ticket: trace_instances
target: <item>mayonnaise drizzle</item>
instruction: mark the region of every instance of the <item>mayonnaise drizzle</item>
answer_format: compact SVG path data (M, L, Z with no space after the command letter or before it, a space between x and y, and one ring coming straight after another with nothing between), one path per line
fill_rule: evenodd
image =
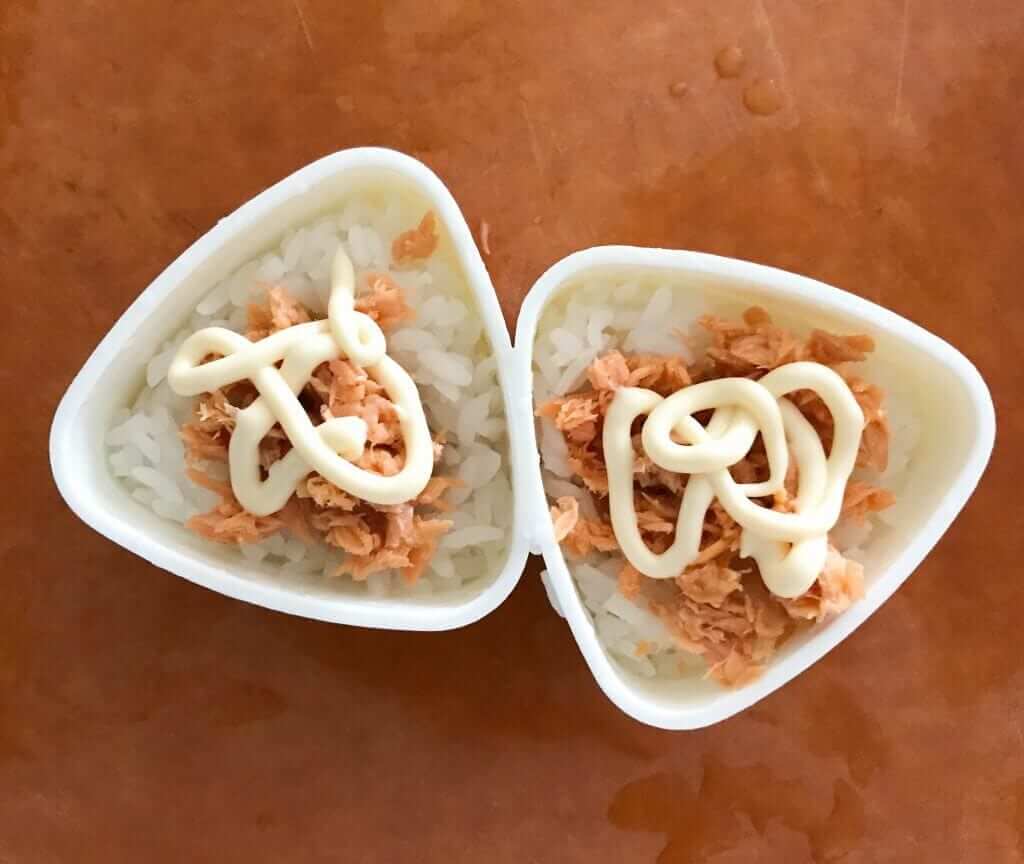
M176 393L187 396L208 392L243 379L250 379L261 395L250 406L238 412L229 447L230 483L240 504L257 517L281 510L301 480L314 470L353 496L377 505L394 505L413 499L425 488L433 469L433 446L417 387L402 367L387 356L384 333L372 318L354 309L355 279L351 261L341 248L333 259L327 319L293 326L255 342L223 327L208 327L193 334L181 345L170 367L167 380ZM332 418L315 427L297 397L319 364L346 356L382 385L394 405L404 441L405 461L399 474L382 476L351 464L362 454L368 431L363 419L355 417ZM259 443L276 423L280 423L294 449L271 466L265 480L260 478ZM224 356L204 364L202 359L212 353Z
M648 389L626 387L617 390L604 421L603 444L608 473L610 513L615 536L627 560L639 571L652 578L674 578L697 559L705 514L714 497L742 528L740 555L755 558L766 586L777 596L794 597L806 592L823 569L828 548L827 534L839 518L845 487L855 463L864 424L863 413L848 386L836 372L818 363L798 362L779 367L758 380L729 378L697 383L665 398ZM646 415L641 434L642 448L650 460L663 469L689 474L676 525L675 542L661 555L651 551L640 535L633 498L633 464L632 425L639 416ZM835 432L828 457L815 430L784 394L805 388L819 394L833 417ZM759 432L768 457L769 480L758 483L736 483L727 469L745 457ZM776 512L750 500L783 490L791 453L795 460L799 478L793 513ZM706 409L714 412L706 428L691 416Z

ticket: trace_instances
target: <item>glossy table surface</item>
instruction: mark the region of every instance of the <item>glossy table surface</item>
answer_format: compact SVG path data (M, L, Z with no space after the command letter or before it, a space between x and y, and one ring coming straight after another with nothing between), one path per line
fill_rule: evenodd
M1024 853L1024 674L1020 671L1022 407L1021 245L1024 220L1024 6L1012 0L656 0L643 3L444 0L434 1L4 0L0 3L0 277L6 305L0 342L4 503L0 510L0 862L354 861L381 862L794 862L1019 861ZM924 565L870 621L821 663L747 713L708 730L670 735L622 716L597 690L564 624L547 606L534 561L510 600L485 620L461 631L430 635L363 631L286 617L220 597L147 565L88 530L65 509L48 475L47 429L58 398L97 341L144 286L194 238L262 188L321 154L358 144L392 145L425 160L449 185L472 225L490 224L490 268L510 326L524 292L550 263L577 248L610 241L689 248L743 257L806 273L889 306L953 342L980 366L997 402L1000 441L977 495Z

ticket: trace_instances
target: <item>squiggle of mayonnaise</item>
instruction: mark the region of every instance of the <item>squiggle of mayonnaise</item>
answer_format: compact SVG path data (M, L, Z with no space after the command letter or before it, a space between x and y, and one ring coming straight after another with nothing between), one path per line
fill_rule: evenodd
M610 512L614 532L625 557L637 570L652 578L674 578L697 559L705 514L714 497L742 528L740 555L755 558L767 588L780 597L796 597L808 590L823 569L828 548L827 534L839 518L845 487L855 463L864 422L863 414L848 386L836 372L818 363L798 362L777 368L756 382L736 377L698 383L665 398L647 389L626 387L618 389L605 418L603 444L608 471ZM644 453L660 468L689 474L677 522L674 543L663 554L652 553L640 535L633 498L633 465L632 424L646 414L641 437ZM815 391L823 400L833 416L835 433L828 457L814 428L784 395L801 388ZM764 443L771 475L766 482L742 484L734 481L727 469L745 457L759 432ZM771 495L783 488L791 451L799 474L793 513L776 512L750 499ZM706 409L715 411L706 428L691 416Z
M394 505L415 498L428 483L433 469L433 447L417 386L401 366L386 356L385 334L372 318L354 309L355 279L351 261L341 248L333 260L327 320L295 325L255 342L225 328L209 327L192 334L180 347L170 367L167 380L176 393L187 396L208 392L243 379L250 379L261 395L248 407L238 412L229 447L230 484L241 506L258 517L278 511L287 501L300 481L314 470L351 495L377 505ZM319 364L344 357L361 366L383 386L396 411L405 445L405 463L399 474L382 476L351 464L361 455L367 438L367 424L358 417L332 418L315 427L297 397ZM259 444L275 423L280 423L294 449L271 466L264 481L260 475ZM223 356L205 364L202 359L212 353Z

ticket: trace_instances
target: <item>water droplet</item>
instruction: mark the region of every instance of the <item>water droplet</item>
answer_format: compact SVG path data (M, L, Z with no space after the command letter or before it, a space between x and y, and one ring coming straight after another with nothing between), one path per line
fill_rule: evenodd
M742 48L736 45L732 45L721 49L715 56L714 63L718 75L722 78L735 78L740 76L744 68L745 58Z
M758 79L746 88L743 94L743 102L748 111L757 115L766 116L776 113L783 106L783 97L777 82L773 79Z
M683 81L678 81L670 85L669 90L670 95L675 98L682 98L689 92L689 85Z

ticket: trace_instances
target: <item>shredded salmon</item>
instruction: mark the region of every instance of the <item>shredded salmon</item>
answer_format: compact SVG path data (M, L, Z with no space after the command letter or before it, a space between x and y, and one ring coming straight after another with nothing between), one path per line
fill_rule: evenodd
M748 578L740 588L726 595L717 606L693 599L682 592L669 600L651 602L651 609L662 618L677 644L684 649L703 656L709 665L708 675L726 686L739 686L756 678L787 632L788 617L780 603L759 584L759 579Z
M847 383L864 414L865 424L860 443L856 462L857 466L881 472L887 468L890 431L888 418L883 406L884 395L878 386L868 384L844 368L839 368L839 372ZM823 401L812 391L798 391L790 397L819 433L825 445L830 446L833 434L833 421Z
M627 356L626 362L630 371L629 377L626 383L630 386L651 389L663 396L667 396L692 383L692 377L682 357L647 355Z
M371 317L387 332L401 323L415 319L415 312L406 302L401 288L393 278L386 274L373 273L366 276L366 291L356 298L355 309Z
M895 497L890 491L862 481L853 481L847 484L844 494L842 509L843 514L861 522L870 514L884 510L891 506L895 503Z
M830 366L850 362L861 362L875 350L874 340L870 336L854 334L842 336L815 329L807 341L806 350L810 358L817 362Z
M395 515L389 514L392 518L384 520L383 529L374 530L365 520L361 520L361 529L358 533L359 546L351 546L346 550L352 554L338 568L339 574L348 573L357 581L364 581L370 574L387 570L398 570L405 581L410 584L415 583L425 570L441 536L451 528L452 522L413 516L406 529L393 529ZM352 541L353 534L348 533L337 538Z
M250 304L248 311L247 339L255 341L296 324L306 323L312 320L308 310L292 296L283 285L272 285L267 290L267 301L262 304Z
M592 551L607 552L618 551L619 547L614 535L611 524L599 519L593 519L579 518L562 541L568 551L574 555L580 557L587 555Z
M297 494L291 497L282 509L275 514L285 529L294 537L308 544L314 543L316 538L309 520L309 504Z
M297 497L301 499L311 499L319 510L341 510L347 512L352 512L358 504L358 499L331 483L320 475L314 473L301 482L297 489Z
M770 316L762 308L754 307L744 313L743 320L738 322L721 319L714 316L702 316L698 322L712 336L713 344L707 350L706 363L710 373L703 377L713 378L750 375L758 371L765 372L784 364L804 358L803 346L792 334L772 323Z
M585 444L593 441L597 433L599 419L603 414L601 402L595 393L583 393L583 394L552 400L541 406L537 411L538 416L548 417L553 420L557 428L562 431L567 441L578 444Z
M429 506L441 511L447 511L452 506L444 500L443 496L449 489L458 488L464 485L458 478L445 476L434 476L428 482L425 488L416 499L415 504Z
M401 430L398 415L383 386L371 377L366 370L345 359L336 359L320 365L315 371L310 383L311 390L323 401L320 410L321 418L325 420L337 417L357 416L367 423L367 440L372 446L385 445L396 447L401 440Z
M195 468L188 468L185 473L193 482L220 495L221 501L207 513L194 516L187 520L186 527L207 539L226 544L233 544L257 542L277 532L283 523L275 516L257 517L243 509L235 497L229 484L217 480Z
M445 493L462 484L456 478L435 475L414 501L390 507L372 505L353 496L314 472L302 480L284 507L276 514L259 518L243 509L233 494L230 483L215 478L199 467L209 462L225 462L238 411L259 396L253 385L245 381L197 397L192 419L180 429L192 482L216 493L221 500L210 512L190 518L186 526L203 537L222 543L255 543L283 529L305 543L322 542L345 553L338 571L360 582L376 571L395 570L409 584L421 578L442 537L453 525L432 515L450 509ZM314 425L334 417L358 416L367 423L367 444L356 465L388 476L400 472L405 458L398 415L383 386L364 369L342 358L319 365L299 397ZM265 302L248 308L247 337L255 341L294 325L312 320L309 310L291 296L283 285L269 286ZM385 330L414 317L399 285L386 274L368 274L356 302L356 308L373 318ZM437 241L433 213L428 213L418 227L394 241L407 261L431 255ZM276 424L260 443L260 462L264 473L291 449L290 441ZM441 459L445 441L442 434L434 440L435 463Z
M624 356L619 351L611 351L595 360L587 370L587 377L593 387L597 390L614 390L629 383L631 371Z
M225 393L221 390L216 390L201 397L196 404L195 413L198 423L204 428L212 430L226 429L233 430L238 409L229 402Z
M572 471L580 477L587 488L598 496L608 496L608 482L607 471L599 443L592 441L582 445L568 439L568 449L569 453L568 462Z
M422 575L435 551L441 537L451 529L453 523L447 520L429 519L414 516L413 538L409 545L408 559L410 564L400 569L401 576L407 584L415 584Z
M741 588L741 573L728 567L709 560L709 562L688 568L675 579L676 584L684 595L696 602L706 604L716 608L721 608L728 596Z
M438 238L435 213L431 210L426 213L417 227L400 234L394 239L391 250L393 260L398 264L408 263L429 258L437 248Z
M225 388L202 394L196 401L193 410L193 420L183 425L179 433L185 447L187 462L192 465L205 461L227 461L227 445L235 425L238 410L248 406L259 394L249 382L238 382Z
M196 485L218 494L221 498L233 498L233 492L230 484L225 481L218 480L200 469L193 467L188 467L186 470L186 476Z
M749 308L738 321L706 316L699 322L712 338L703 355L690 366L679 356L628 355L613 349L592 361L583 388L539 405L537 415L553 422L565 440L573 478L592 493L599 512L597 518L583 519L559 498L551 509L557 537L568 554L575 557L620 551L607 514L608 481L602 443L603 421L616 389L625 386L646 387L666 397L693 382L732 376L758 378L783 364L807 359L828 365L844 377L864 413L865 423L857 465L881 472L887 466L889 430L882 391L850 371L874 350L874 341L866 335L839 335L816 329L804 340L775 324L763 308ZM672 580L650 580L626 562L618 575L619 592L636 603L647 604L665 622L679 647L705 657L711 677L730 687L752 681L795 627L840 613L863 594L863 568L830 547L825 567L810 590L799 598L780 600L765 590L754 561L739 558L741 529L716 499L707 511L697 560ZM657 554L671 546L686 477L657 467L644 454L637 434L634 438L634 498L641 538ZM847 485L843 514L860 520L893 504L891 492L856 480ZM789 396L830 448L834 432L832 418L822 400L813 391L797 391ZM736 482L751 483L768 479L768 464L759 439L745 458L730 469ZM797 486L796 466L791 462L783 490L764 503L782 512L792 512Z
M262 469L267 470L276 462L287 454L291 449L291 444L283 430L279 425L275 425L259 444L259 460Z
M364 515L353 513L328 512L316 514L313 518L313 525L323 533L326 542L347 552L356 558L364 558L371 555L381 544L379 536L375 533Z
M579 503L577 499L568 496L558 498L555 504L550 510L556 541L560 542L566 538L575 527L579 519Z
M642 534L672 534L676 528L674 520L666 517L659 508L650 506L650 499L644 496L637 503L638 526Z
M879 472L884 472L888 464L890 429L887 415L884 409L884 395L881 389L874 385L869 384L857 377L840 370L855 396L865 416L865 423L857 458L857 465Z
M370 471L386 476L393 476L400 472L404 464L404 455L396 454L385 448L370 448L365 450L363 454L356 462L358 466Z
M181 429L179 434L185 446L187 463L192 464L206 460L226 462L228 458L227 435L223 435L219 432L210 431L197 424L185 424Z
M810 590L799 597L780 601L788 613L794 619L805 619L816 622L845 611L854 602L864 595L864 577L863 566L858 562L844 558L834 547L830 546L824 569Z

